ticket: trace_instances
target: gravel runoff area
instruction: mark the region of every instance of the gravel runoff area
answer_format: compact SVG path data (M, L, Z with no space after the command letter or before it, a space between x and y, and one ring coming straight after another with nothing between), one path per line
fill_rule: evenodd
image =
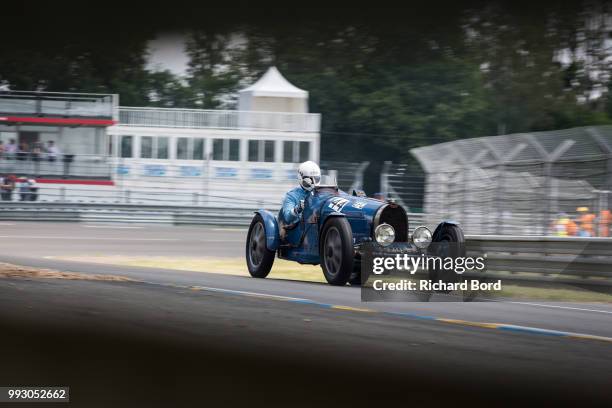
M54 279L77 280L110 281L119 282L123 282L134 281L128 277L113 275L107 275L85 274L73 272L65 272L49 269L43 269L21 266L0 262L0 278L8 278L12 279L16 278L35 279Z

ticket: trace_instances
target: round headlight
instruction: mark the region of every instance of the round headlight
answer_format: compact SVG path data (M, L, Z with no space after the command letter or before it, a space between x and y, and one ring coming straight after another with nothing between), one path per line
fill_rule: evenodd
M377 242L381 245L385 246L389 245L394 242L395 238L395 232L393 227L389 224L383 223L376 227L375 232L375 238Z
M422 226L415 229L413 233L412 238L413 242L418 248L423 249L428 247L432 241L432 235L431 231L427 228Z

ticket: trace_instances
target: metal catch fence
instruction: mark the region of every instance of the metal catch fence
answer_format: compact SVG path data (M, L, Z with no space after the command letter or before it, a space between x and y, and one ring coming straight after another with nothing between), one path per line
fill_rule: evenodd
M411 151L425 172L423 202L424 212L437 219L444 218L458 220L469 234L530 235L556 235L609 236L612 181L612 125L523 134L517 134L461 140L417 148ZM389 184L395 191L407 193L411 182L389 176Z

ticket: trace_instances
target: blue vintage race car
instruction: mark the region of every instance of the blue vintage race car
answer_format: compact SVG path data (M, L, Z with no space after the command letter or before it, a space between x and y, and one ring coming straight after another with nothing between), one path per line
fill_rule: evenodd
M255 278L265 278L271 270L276 254L279 258L295 261L302 264L321 265L326 280L333 285L344 285L348 282L354 285L361 284L362 277L360 263L362 251L366 245L379 247L383 251L387 248L395 253L405 253L419 256L430 242L464 242L463 233L459 226L452 222L441 222L433 234L425 227L416 228L409 238L409 220L406 212L400 205L366 197L362 192L354 191L352 195L339 190L334 178L327 176L322 176L320 185L306 198L300 221L292 226L282 225L277 216L269 211L261 210L256 212L248 231L246 245L246 259L249 272Z

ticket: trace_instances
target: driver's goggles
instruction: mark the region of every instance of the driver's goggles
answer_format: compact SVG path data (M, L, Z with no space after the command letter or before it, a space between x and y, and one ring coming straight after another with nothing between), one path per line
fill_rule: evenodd
M318 185L320 182L321 177L319 176L306 176L302 178L310 180L311 183L315 185Z

